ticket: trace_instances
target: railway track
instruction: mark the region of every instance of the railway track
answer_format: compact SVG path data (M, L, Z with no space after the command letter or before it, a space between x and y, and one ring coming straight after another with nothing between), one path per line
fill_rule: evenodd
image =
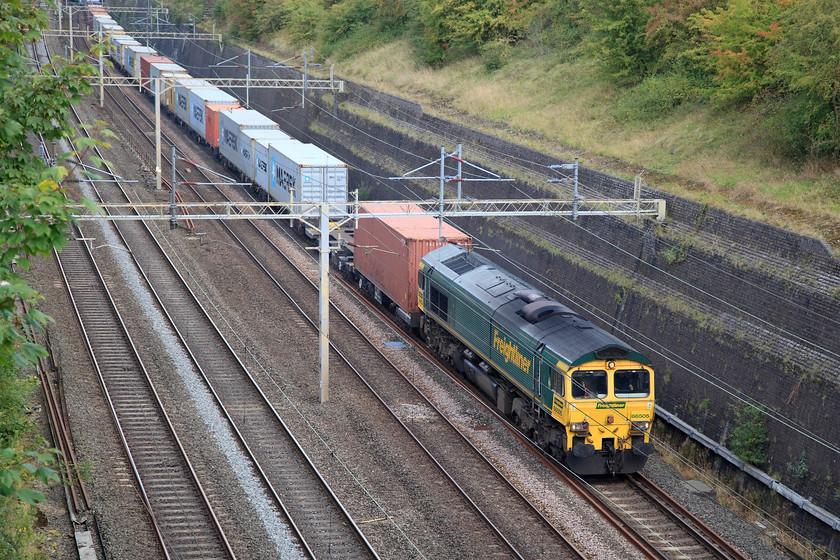
M73 238L61 253L54 254L89 353L104 393L132 471L137 489L148 515L152 530L163 558L230 559L236 558L161 402L109 292L82 234L73 226L71 233ZM67 457L74 460L69 436L63 422L60 407L51 390L51 384L44 385L58 443L65 451ZM91 505L83 484L78 492L70 490L71 518ZM36 47L38 59L43 57L49 60L49 53L45 44Z
M289 520L298 541L310 557L324 556L328 549L333 558L377 558L375 554L343 507L316 470L294 437L261 393L244 365L240 362L209 318L146 225L142 223L131 222L118 225L120 236L131 252L149 287L226 417L275 501L277 506ZM112 202L117 192L99 196ZM122 192L123 202L129 198Z
M695 516L642 475L582 479L572 474L544 452L498 413L482 394L450 370L422 347L415 344L419 350L468 390L483 407L505 424L530 451L536 456L559 478L596 507L607 520L643 553L649 558L661 560L672 559L693 560L697 559L748 560L746 556L724 540ZM369 305L381 318L397 329L397 324L375 306Z
M155 389L100 274L84 241L70 241L63 251L55 255L91 357L134 474L140 495L147 509L165 558L235 558L198 478L162 405ZM77 230L74 237L82 238Z
M411 389L413 402L405 403L405 387L395 391L392 378L399 373L383 354L377 351L375 360L368 358L354 369L355 373L370 389L390 415L427 453L429 458L449 479L453 486L492 530L505 551L501 556L521 558L547 554L566 558L583 557L531 503L476 449L462 433L431 405L406 378L405 382ZM307 319L312 329L312 347L316 344L316 320L310 319L317 316L317 291L313 284L283 256L279 248L255 224L238 222L221 224L233 238ZM343 341L344 349L365 347L376 350L344 316L335 337ZM414 406L434 410L440 420L449 427L442 431L437 422L429 422L427 417L413 418L399 412L407 406ZM481 484L473 483L465 488L452 477L452 473L466 470L474 473L474 480L484 480ZM524 512L516 515L502 514L494 504L516 504ZM517 527L531 527L529 536L523 538L518 535ZM294 303L300 293L308 293L305 303ZM462 448L459 454L445 453L442 449ZM218 189L214 191L216 197L225 195ZM137 113L149 118L138 108L131 113ZM281 264L277 262L278 254L286 261ZM372 372L379 372L378 379L372 379ZM495 514L485 514L483 510L495 510ZM196 196L202 196L193 188ZM143 124L137 128L142 132Z
M507 552L517 558L552 557L570 558L583 556L516 488L480 451L471 444L468 437L442 414L379 348L371 343L351 321L334 307L331 328L332 348L339 360L331 362L336 370L343 362L369 390L378 403L409 437L417 443L432 463L449 481L454 491L462 496L505 548ZM299 268L254 224L238 222L226 225L234 238L306 319L310 330L311 347L316 349L318 307L317 288ZM420 414L405 413L406 410L421 410Z
M613 513L630 530L647 543L645 553L651 557L663 560L709 560L714 559L739 560L747 558L727 543L681 506L640 474L623 477L589 479L583 488Z
M296 541L307 557L354 558L378 558L375 553L286 427L253 383L248 384L248 371L238 360L200 306L145 224L129 223L115 228L194 362L236 433L279 508L286 516L293 530ZM131 424L125 431L125 438L137 437L151 443L145 447L151 452L155 451L155 430L136 432L136 424ZM128 198L119 183L96 191L101 202L119 195L126 202ZM138 462L153 468L170 462L141 457ZM80 321L87 320L99 325L99 318L91 318L90 309L79 313ZM114 362L117 368L131 370L108 353L106 363ZM181 525L173 518L164 525L178 532ZM215 557L205 551L197 553L199 558ZM125 413L131 418L142 415L127 409ZM75 275L68 274L68 290L71 286ZM121 380L120 386L130 386L127 380ZM115 410L115 418L120 418L121 410ZM109 331L110 325L102 327L105 334Z
M254 260L272 279L281 290L283 285L295 285L292 287L284 290L287 294L291 292L296 294L306 287L289 280L288 274L284 277L282 271L276 270L271 272L272 264L263 265L262 262L270 263L279 250L257 226L250 224L236 224L232 226L225 225L232 236L240 245L247 250L249 245L253 246L252 234L258 232L268 245L264 248L248 250ZM658 539L660 543L660 549L670 550L671 554L663 556L651 555L653 557L678 558L699 558L710 557L731 558L735 556L716 556L690 555L697 552L698 547L706 552L707 548L696 544L690 544L686 541L680 540L672 533L660 531L649 532L646 536L649 541ZM405 428L413 432L418 441L424 440L429 448L437 447L438 449L450 447L450 443L439 444L437 438L441 437L438 430L427 430L424 434L424 429L428 428L429 422L412 422L410 418L407 424L412 424L409 428L406 424ZM393 372L389 371L380 381L374 380L370 381L371 390L385 394L392 386ZM342 325L340 333L332 332L339 335L334 337L343 341L349 340L348 347L357 347L361 341L353 336ZM493 495L483 496L487 503L498 502L509 502L511 498L496 491ZM301 312L308 313L310 317L316 316L313 311L317 307L317 303L313 304L311 303L294 304L300 308ZM372 371L382 371L383 363L365 363L360 369L364 369L366 376ZM440 464L441 471L447 472L447 465ZM392 409L391 414L399 421L399 415ZM402 397L391 397L392 402L398 402ZM519 554L516 548L511 545L511 550L517 555ZM471 464L469 469L474 470L480 468ZM516 522L529 523L527 519L521 519ZM538 552L544 554L551 552L543 549ZM478 511L482 508L477 504L473 504ZM388 397L382 399L383 405L388 406L385 401ZM629 515L629 519L640 516ZM302 309L309 306L309 312ZM463 468L463 456L462 458L460 468ZM234 230L243 229L239 234ZM456 465L449 465L450 470ZM543 518L543 523L550 525ZM254 253L258 253L264 256L258 256ZM247 243L241 239L248 239ZM460 436L466 441L465 436ZM277 278L283 278L282 282ZM426 405L432 404L426 401ZM458 430L451 426L456 432ZM500 473L499 477L504 478ZM489 524L493 523L488 519ZM630 523L625 519L625 523Z

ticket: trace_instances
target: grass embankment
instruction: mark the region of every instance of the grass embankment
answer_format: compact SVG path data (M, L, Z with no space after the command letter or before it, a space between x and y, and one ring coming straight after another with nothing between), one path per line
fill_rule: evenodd
M825 159L791 160L777 156L779 149L763 135L762 113L748 109L729 111L688 104L668 108L642 91L617 88L589 61L582 59L567 61L521 55L496 72L488 72L479 57L458 61L436 71L417 62L408 41L398 41L338 62L338 74L421 103L427 112L482 128L482 120L491 132L568 159L577 155L583 164L627 177L646 170L646 182L652 186L779 226L826 239L837 248L840 244L840 166ZM502 127L488 125L502 122Z
M581 1L509 3L475 2L468 6L448 0L425 0L385 3L368 0L218 0L215 6L216 28L272 45L279 60L313 43L322 73L333 64L337 75L419 102L427 112L476 127L565 159L578 156L583 164L628 178L645 171L647 184L732 212L821 238L840 248L840 165L830 154L840 153L840 119L833 117L836 98L827 95L838 80L823 52L833 52L836 15L828 0L789 0L755 4L736 0L669 3ZM200 8L198 0L169 0L176 18ZM813 20L802 15L807 8L821 16ZM820 26L803 30L804 23L820 22Z

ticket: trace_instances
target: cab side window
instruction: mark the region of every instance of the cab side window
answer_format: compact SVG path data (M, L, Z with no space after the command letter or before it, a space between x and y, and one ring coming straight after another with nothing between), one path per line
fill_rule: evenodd
M433 284L430 284L429 289L429 307L438 317L444 321L448 321L448 297L437 289Z
M647 370L617 370L614 375L614 392L617 397L647 397L650 393L650 376Z
M563 372L553 367L551 369L552 382L553 386L552 388L555 393L561 396L565 396L565 381L566 377Z
M605 398L607 395L607 376L606 371L577 371L572 374L572 396L575 398Z

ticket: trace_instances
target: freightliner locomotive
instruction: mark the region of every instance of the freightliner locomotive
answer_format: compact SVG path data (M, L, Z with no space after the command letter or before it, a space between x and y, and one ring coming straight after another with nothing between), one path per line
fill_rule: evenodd
M631 347L483 257L458 245L448 244L426 254L420 262L418 304L421 311L420 332L430 347L472 382L536 442L578 474L629 473L640 470L653 450L648 434L654 415L654 376L650 361Z
M417 207L398 204L363 205L360 213L412 212L413 216L360 219L355 230L352 255L333 255L340 272L359 286L362 291L394 313L399 323L420 336L431 350L469 380L504 414L513 420L529 437L578 474L629 473L641 470L653 448L648 435L654 416L654 373L649 360L622 341L600 329L565 306L475 252L471 237L449 224L438 225L438 220Z

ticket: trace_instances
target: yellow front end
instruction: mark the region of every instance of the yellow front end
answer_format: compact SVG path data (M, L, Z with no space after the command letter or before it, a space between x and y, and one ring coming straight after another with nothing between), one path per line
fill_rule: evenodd
M567 461L579 474L597 474L609 472L634 472L640 469L653 449L649 439L649 432L654 416L654 376L651 367L625 360L591 361L569 369L564 374L564 398L559 399L555 395L554 417L566 427ZM563 406L558 406L557 400L564 400Z

